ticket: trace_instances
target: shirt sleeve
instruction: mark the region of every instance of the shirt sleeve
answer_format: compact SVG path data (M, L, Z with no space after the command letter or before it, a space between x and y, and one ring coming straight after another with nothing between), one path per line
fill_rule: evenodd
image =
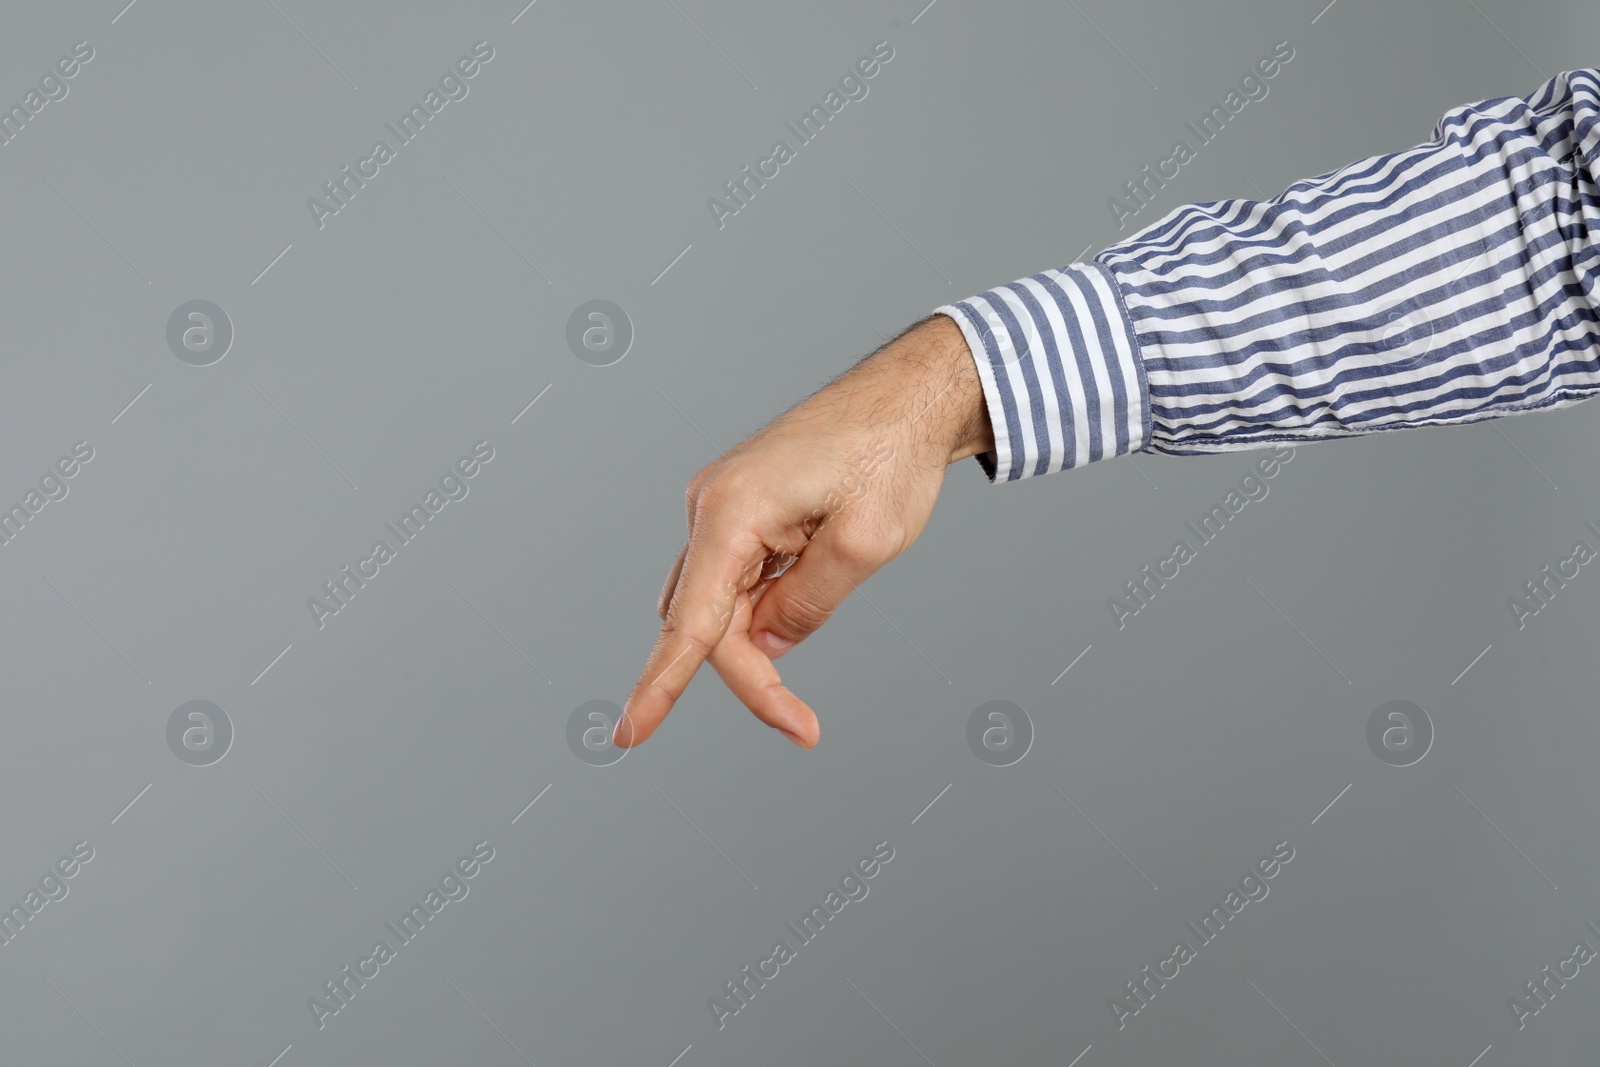
M1048 270L935 310L956 320L975 359L994 431L996 450L978 458L992 481L1015 481L1141 450L1178 455L1217 453L1430 425L1463 423L1574 404L1600 391L1600 69L1563 72L1526 98L1501 98L1455 108L1440 119L1430 141L1402 152L1366 159L1294 185L1268 201L1232 200L1185 206L1085 262Z

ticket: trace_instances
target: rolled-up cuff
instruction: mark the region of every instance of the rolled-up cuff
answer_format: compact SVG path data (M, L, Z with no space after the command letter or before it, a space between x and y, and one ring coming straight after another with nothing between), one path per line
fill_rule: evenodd
M1148 392L1138 342L1113 275L1098 263L1077 263L1034 275L935 310L957 322L975 359L994 432L996 451L977 457L992 481L1012 481L1076 467L1140 449L1151 439Z

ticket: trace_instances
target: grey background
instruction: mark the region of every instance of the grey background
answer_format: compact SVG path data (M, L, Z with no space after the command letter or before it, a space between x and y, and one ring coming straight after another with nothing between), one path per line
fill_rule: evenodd
M1600 921L1594 704L1600 581L1587 570L1520 632L1505 603L1600 520L1593 461L1600 407L1304 448L1236 522L1120 633L1104 603L1248 470L1256 456L1122 459L1022 486L990 487L972 462L953 470L930 530L782 668L822 718L822 745L804 754L756 723L706 671L653 742L609 768L584 765L565 745L567 716L585 700L623 700L655 633L654 598L682 537L682 487L699 466L937 304L1100 249L1119 237L1105 203L1282 39L1297 56L1138 221L1190 201L1273 193L1300 178L1427 139L1443 111L1595 63L1592 10L1577 0L1260 3L807 2L345 4L113 2L5 7L0 98L11 104L81 38L96 56L0 155L6 354L0 370L0 499L10 504L79 439L96 456L0 555L5 738L0 757L0 897L9 905L80 838L97 855L0 955L0 1061L9 1064L703 1064L1441 1064L1559 1064L1593 1060L1600 978L1585 970L1519 1034L1506 1002ZM896 50L869 90L719 232L704 204L881 39ZM482 438L497 456L400 557L319 632L304 604ZM470 888L320 1031L306 1004L479 839L497 850ZM1108 1004L1281 839L1298 851L1271 887L1120 1033ZM720 1032L706 1004L882 839L896 852L870 887ZM496 58L320 232L305 204L480 39ZM567 315L597 297L625 307L637 336L621 363L593 368L566 350ZM1366 747L1367 717L1392 698L1418 702L1437 730L1425 760L1392 768ZM167 350L167 316L192 298L223 306L236 332L227 358L196 369ZM999 698L1027 709L1036 737L1014 767L984 765L964 741L971 710ZM167 749L167 717L194 698L224 707L236 732L226 759L195 768Z

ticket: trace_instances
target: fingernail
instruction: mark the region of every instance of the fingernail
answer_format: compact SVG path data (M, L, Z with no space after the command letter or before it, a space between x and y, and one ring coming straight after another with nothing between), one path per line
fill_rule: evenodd
M626 747L626 739L625 734L631 735L631 722L629 721L627 709L625 707L613 730L611 742L615 747Z
M782 637L770 631L763 630L758 632L755 639L759 647L771 654L781 654L794 646L796 642Z
M797 735L785 729L778 728L778 731L802 749L807 747L802 739Z

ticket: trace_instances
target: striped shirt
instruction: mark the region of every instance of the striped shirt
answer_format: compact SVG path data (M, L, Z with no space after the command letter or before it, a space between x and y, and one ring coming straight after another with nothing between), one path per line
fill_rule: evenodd
M1600 391L1600 69L1562 72L1526 98L1498 98L1456 108L1439 120L1431 141L1399 153L1373 157L1303 181L1265 202L1238 199L1184 206L1091 259L1043 272L937 309L959 323L977 365L994 431L995 452L978 457L992 481L1014 481L1140 450L1179 455L1218 453L1421 426L1472 422L1521 412L1570 406Z

